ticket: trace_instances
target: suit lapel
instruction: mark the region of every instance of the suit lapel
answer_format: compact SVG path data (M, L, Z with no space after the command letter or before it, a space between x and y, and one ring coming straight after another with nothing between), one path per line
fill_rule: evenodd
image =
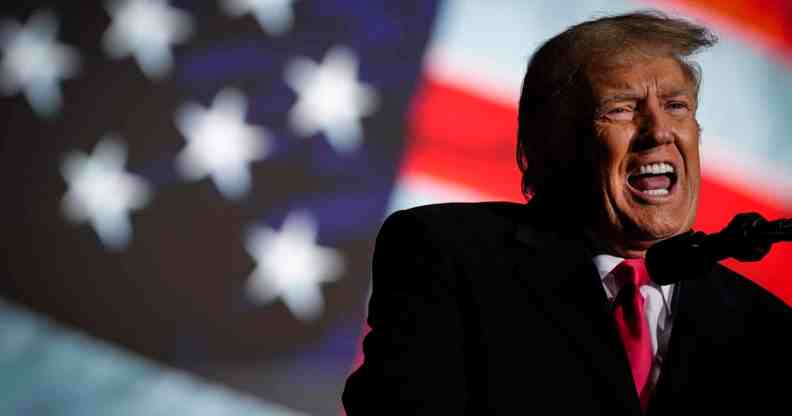
M586 248L582 236L563 237L559 234L542 232L528 226L520 226L515 236L519 243L515 257L515 278L524 286L529 286L537 302L559 329L566 334L594 373L601 377L604 394L612 394L613 402L621 403L635 414L640 414L640 408L629 365L610 312L608 302L590 253ZM527 282L524 276L539 276Z
M721 281L723 274L721 266L717 266L710 275L695 280L683 281L679 283L674 295L673 306L674 315L669 346L658 383L655 396L650 404L650 414L661 414L666 412L660 410L675 402L677 396L686 391L694 391L702 387L691 385L691 373L696 371L701 360L705 357L709 360L723 355L730 338L744 331L744 311L740 310L736 301ZM723 362L727 362L729 357L723 357ZM652 412L652 409L661 413Z

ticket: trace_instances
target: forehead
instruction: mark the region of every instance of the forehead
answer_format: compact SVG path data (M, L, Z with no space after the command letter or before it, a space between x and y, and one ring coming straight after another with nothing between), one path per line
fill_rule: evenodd
M596 62L588 67L586 73L595 99L603 98L613 94L622 93L628 93L643 96L653 91L660 95L671 94L688 94L695 97L695 85L683 68L681 63L672 57L617 56L612 58Z

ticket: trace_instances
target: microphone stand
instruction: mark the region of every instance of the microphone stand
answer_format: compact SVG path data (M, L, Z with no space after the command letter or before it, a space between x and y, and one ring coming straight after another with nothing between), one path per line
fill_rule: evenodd
M646 262L647 268L654 281L662 285L673 283L683 280L692 280L708 274L718 261L731 257L744 262L759 261L769 253L773 243L792 240L792 218L768 221L758 213L740 213L722 231L712 234L690 231L657 243L646 252Z

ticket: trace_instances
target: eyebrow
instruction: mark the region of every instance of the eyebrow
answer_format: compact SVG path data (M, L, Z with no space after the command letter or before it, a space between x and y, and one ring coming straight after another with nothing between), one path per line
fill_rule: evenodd
M642 98L642 94L635 92L626 92L604 97L597 103L600 107L615 101L638 100ZM688 96L695 101L695 97L685 88L680 88L660 95L660 98L665 99L682 96Z
M622 93L618 94L607 96L599 100L599 106L603 106L614 101L637 100L641 98L641 95L637 93Z
M686 89L682 88L680 88L663 94L659 97L666 99L674 97L684 96L688 96L693 99L695 100L695 95L690 93L691 92Z

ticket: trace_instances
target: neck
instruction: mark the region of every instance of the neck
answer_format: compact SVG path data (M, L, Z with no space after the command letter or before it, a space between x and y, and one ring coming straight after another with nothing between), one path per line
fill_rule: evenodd
M590 242L590 246L595 254L608 254L619 257L626 258L644 258L646 251L651 244L647 242L626 242L616 236L608 235L607 233L597 232L591 229L587 228L586 235Z

